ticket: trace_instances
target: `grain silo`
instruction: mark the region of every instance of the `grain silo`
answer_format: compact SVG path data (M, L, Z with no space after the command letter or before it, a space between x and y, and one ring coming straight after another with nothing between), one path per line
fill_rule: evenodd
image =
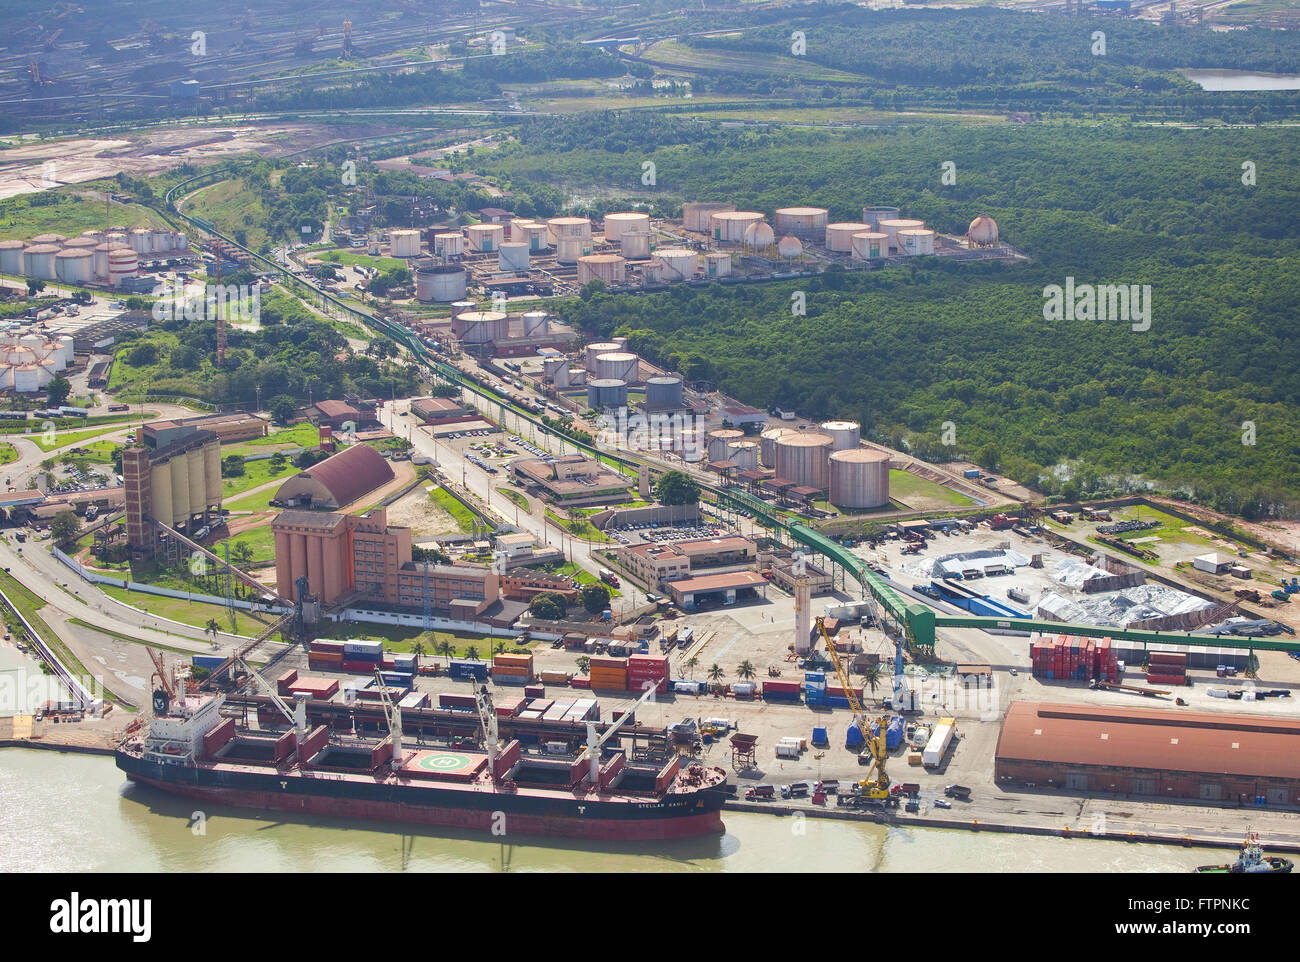
M62 245L68 238L64 235L53 233L47 233L38 235L30 239L30 245Z
M869 225L870 229L877 232L881 230L880 225L881 221L897 219L901 216L899 208L889 207L863 207L863 222Z
M135 228L130 231L128 235L128 240L131 247L137 254L147 254L153 252L153 231L148 228Z
M759 446L758 442L751 440L743 440L730 445L727 459L733 462L739 470L754 470L758 469Z
M775 245L775 234L771 226L764 222L755 222L746 227L743 237L743 244L746 249L755 252L765 252Z
M507 314L495 311L466 311L453 318L452 331L464 344L481 344L493 341L502 321L508 322Z
M967 235L969 247L976 248L997 246L999 239L999 231L998 226L992 218L986 215L980 215L969 224Z
M609 254L594 254L581 257L578 261L578 281L580 285L599 279L607 285L621 284L625 281L626 261L622 256Z
M557 217L546 220L550 242L553 246L557 245L559 239L565 237L575 237L585 241L589 245L592 239L592 226L589 218L581 217Z
M647 410L656 411L679 410L684 406L684 395L683 382L680 377L663 375L649 378L646 382L645 406Z
M651 227L651 220L648 214L637 212L621 212L608 214L604 218L603 229L606 242L613 244L619 243L621 237L626 231L648 232Z
M590 243L577 236L562 236L555 241L556 259L557 263L568 265L575 265L589 247Z
M622 346L615 342L594 342L586 345L584 362L585 370L593 375L597 368L597 358L601 355L620 351Z
M860 422L849 420L832 420L819 424L820 431L832 438L832 450L838 451L858 447L860 443Z
M0 245L0 273L15 275L20 275L24 273L23 266L23 251L26 245L22 240L1 240Z
M682 216L684 229L700 233L711 233L710 218L715 213L736 211L734 204L715 202L688 202L683 204L683 211Z
M887 257L889 252L889 239L886 233L874 231L864 231L852 234L852 257L857 260L872 260Z
M750 225L763 222L765 217L762 213L751 211L733 211L716 212L710 216L710 232L715 242L743 244L746 230Z
M504 238L505 231L503 225L489 224L474 224L464 228L469 247L472 251L483 252L490 252L498 250Z
M828 224L825 230L825 246L829 251L849 254L852 250L852 239L854 234L869 230L867 225L859 223L846 223Z
M730 276L732 267L732 257L730 253L714 251L704 255L705 270L706 276L717 278Z
M539 253L547 249L549 242L549 235L547 227L544 223L528 222L520 227L512 236L512 240L527 244L530 253Z
M83 285L93 281L94 256L93 252L82 249L65 249L57 253L55 257L55 269L56 277L65 283L75 285Z
M911 219L895 218L880 221L878 229L888 235L890 248L894 250L899 250L898 234L900 230L919 229L924 228L924 221Z
M443 303L457 301L465 297L467 281L465 269L459 266L448 264L426 264L416 268L415 273L416 299L423 302L438 302Z
M817 207L790 207L777 209L774 214L774 225L776 230L784 235L792 235L802 238L816 238L822 236L828 223L828 210Z
M522 315L524 337L533 337L544 336L549 333L549 314L544 311L530 311Z
M654 261L660 265L663 280L667 282L689 280L693 278L697 268L698 256L695 251L684 248L660 248L654 255Z
M549 381L559 390L567 389L570 385L570 359L563 357L548 357L543 360L543 369L545 378Z
M110 286L120 287L125 280L135 278L138 274L138 258L136 252L130 248L116 248L108 251L108 282Z
M737 442L744 439L744 432L736 429L724 429L711 430L706 436L707 449L709 459L715 461L724 460L728 458L732 446Z
M933 230L920 228L898 230L898 239L900 252L909 255L925 255L934 253L936 235Z
M412 229L397 229L389 231L390 252L393 257L418 257L420 253L420 231Z
M627 382L617 379L590 379L587 384L587 395L588 407L599 410L623 408L627 407Z
M434 253L439 256L447 257L463 255L465 251L465 237L459 233L439 233L434 236Z
M762 432L759 439L760 447L759 451L761 464L765 467L770 468L775 464L775 441L787 434L796 433L795 429L784 427L773 427Z
M636 354L619 351L599 354L596 359L595 377L599 379L613 379L622 380L630 383L639 380L639 359Z
M642 260L650 257L651 249L651 233L647 231L637 231L625 230L620 237L619 241L621 253L625 258Z
M803 244L799 238L787 235L781 238L777 246L779 256L785 259L793 260L801 257L803 253Z
M529 247L526 242L511 242L502 242L499 249L499 270L505 272L525 272L529 270L530 264L530 256Z
M826 434L808 431L797 431L783 436L775 440L774 449L775 462L774 469L777 477L793 481L798 485L807 486L823 491L828 489L829 480L828 457L831 452L832 438Z
M889 503L889 454L873 449L856 447L833 452L829 458L829 501L840 509L866 509L880 507Z
M59 251L57 246L50 244L39 244L25 248L22 252L23 269L22 273L26 276L46 280L54 280L56 276L55 271L55 258Z

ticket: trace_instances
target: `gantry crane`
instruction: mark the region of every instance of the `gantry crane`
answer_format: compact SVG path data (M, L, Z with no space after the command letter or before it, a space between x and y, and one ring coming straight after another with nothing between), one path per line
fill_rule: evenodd
M816 620L817 627L854 716L855 721L871 756L871 765L866 778L858 781L860 797L888 805L892 798L890 791L890 781L886 772L886 735L888 719L883 716L876 719L877 734L873 734L871 724L843 665L825 628L823 617L818 616Z

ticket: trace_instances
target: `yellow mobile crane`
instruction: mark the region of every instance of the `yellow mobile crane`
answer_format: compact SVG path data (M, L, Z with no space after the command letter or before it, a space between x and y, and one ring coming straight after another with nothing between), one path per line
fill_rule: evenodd
M816 617L816 624L854 716L855 721L872 758L867 776L858 782L860 798L888 807L897 807L897 800L890 792L890 781L886 772L887 749L886 744L887 718L879 717L876 721L877 734L873 735L870 722L843 665L825 628L822 617Z

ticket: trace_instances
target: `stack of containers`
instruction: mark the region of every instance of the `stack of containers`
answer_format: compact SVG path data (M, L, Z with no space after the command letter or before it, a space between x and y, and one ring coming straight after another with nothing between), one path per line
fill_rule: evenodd
M341 671L344 658L344 650L345 642L341 640L325 639L318 639L311 642L308 657L308 662L310 670Z
M477 711L477 702L474 695L469 695L449 693L439 694L439 707L444 710Z
M628 687L628 658L600 656L590 657L590 687L595 690L612 690L625 691Z
M562 721L566 715L573 707L575 702L571 700L555 701L542 714L543 719L547 721Z
M1117 649L1112 646L1111 637L1102 638L1098 652L1097 671L1097 676L1102 680L1110 682L1119 682Z
M635 654L628 659L628 689L637 692L643 692L652 688L659 693L668 692L669 660L666 655Z
M824 672L806 672L804 679L804 698L807 705L812 706L822 706L826 704L827 691L826 684L826 677Z
M851 707L845 687L835 685L827 685L825 691L825 705L834 708L847 708ZM863 695L863 689L854 687L853 691L860 702Z
M498 685L528 685L534 677L533 658L532 654L520 654L498 653L493 657L492 674L494 683Z
M343 648L342 671L371 675L381 667L383 655L383 643L378 641L367 641L356 639L350 639L345 642Z
M461 680L486 681L488 665L487 661L466 659L450 659L448 674L451 678Z
M800 700L801 684L797 681L768 681L762 682L762 695L765 700L792 701L796 702Z
M1151 651L1149 654L1147 679L1149 684L1184 685L1186 681L1187 654L1183 652L1165 651Z
M599 721L599 703L594 699L580 699L575 701L563 716L563 720L573 722Z

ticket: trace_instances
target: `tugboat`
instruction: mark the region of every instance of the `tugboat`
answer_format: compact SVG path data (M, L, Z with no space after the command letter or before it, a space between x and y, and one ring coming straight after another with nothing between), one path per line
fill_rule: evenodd
M1233 874L1246 873L1271 873L1286 874L1292 872L1293 862L1286 858L1264 855L1258 834L1252 831L1248 833L1236 861L1231 864L1209 865L1196 868L1195 873Z

